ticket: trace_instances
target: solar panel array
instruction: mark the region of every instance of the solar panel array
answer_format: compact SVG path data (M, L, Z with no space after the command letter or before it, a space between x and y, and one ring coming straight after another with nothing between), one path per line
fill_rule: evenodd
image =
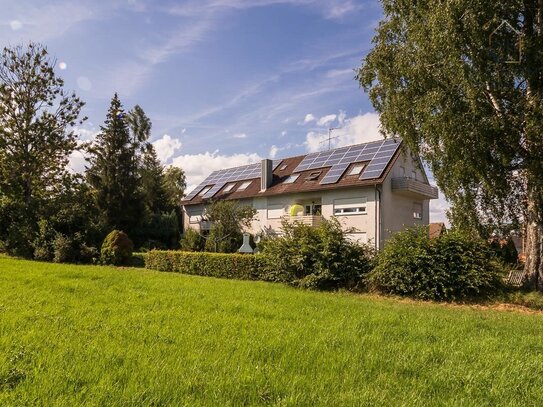
M329 171L321 181L320 184L332 184L337 182L351 164L357 162L370 161L360 177L361 180L377 178L381 176L384 170L400 144L397 140L392 139L388 139L354 146L340 148L324 152L308 154L304 159L296 168L293 172L298 172L320 168L331 167Z
M227 183L253 179L261 177L261 163L254 164L217 171L212 172L207 178L186 196L185 200L191 200L202 191L204 187L213 185L211 189L203 195L203 198L211 198L224 187ZM281 163L281 160L273 160L273 170Z

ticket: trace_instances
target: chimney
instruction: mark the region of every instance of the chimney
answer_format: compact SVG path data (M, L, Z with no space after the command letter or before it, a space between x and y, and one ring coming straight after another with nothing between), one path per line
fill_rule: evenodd
M270 159L264 159L263 161L262 159L261 172L261 192L265 191L272 185L273 177L273 161Z

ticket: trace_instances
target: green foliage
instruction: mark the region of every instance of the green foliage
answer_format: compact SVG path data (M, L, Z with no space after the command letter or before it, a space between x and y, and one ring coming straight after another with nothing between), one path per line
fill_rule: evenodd
M140 231L140 241L142 241L141 249L147 250L154 249L166 249L177 248L180 234L179 221L177 211L173 210L169 213L155 213L150 215Z
M54 73L55 60L49 57L47 49L40 44L30 43L26 46L17 46L3 49L0 55L0 240L9 253L26 257L32 257L34 251L32 245L38 231L38 221L43 218L52 210L51 203L57 201L62 193L62 187L71 177L67 169L70 154L77 149L76 136L72 130L73 126L82 123L85 118L79 120L80 111L84 104L76 95L65 92L63 80Z
M141 193L141 182L138 169L138 158L137 154L141 147L140 141L136 138L131 137L128 126L128 118L116 93L111 102L105 122L96 138L94 143L87 148L90 154L90 167L87 172L87 179L92 188L94 203L99 211L99 217L102 230L121 229L132 235L136 236L144 220L144 203Z
M256 209L248 205L243 205L234 200L221 200L210 203L206 208L204 215L205 220L211 222L211 229L209 234L206 239L205 250L211 252L234 253L242 246L242 240L243 230L250 226L256 215Z
M510 266L518 265L519 261L518 256L518 252L512 239L508 238L504 240L496 239L492 239L490 244L491 248L499 259L506 264Z
M317 227L312 227L299 222L291 223L284 221L282 225L283 236L266 238L259 245L260 254L266 274L270 280L288 282L302 287L322 289L333 289L338 288L357 289L361 288L362 279L371 268L373 251L368 247L364 247L348 241L340 223L335 219L325 220Z
M185 192L186 186L186 178L183 170L178 167L170 166L165 169L163 177L163 187L166 193L167 204L169 209L179 208L182 199Z
M376 267L368 274L368 283L371 288L384 293L406 296L426 300L449 301L473 298L494 293L500 288L504 272L487 243L480 239L453 230L436 238L430 240L426 226L407 230L394 234L383 249L377 256Z
M147 268L160 271L173 272L222 278L228 278L254 280L261 279L259 275L258 256L226 253L189 252L177 251L153 251L148 252L145 260Z
M126 233L118 230L114 230L106 236L101 248L101 261L103 264L122 265L126 265L130 261L134 247L132 242Z
M180 250L185 251L198 252L203 251L205 244L205 239L195 230L191 228L187 228L180 241Z

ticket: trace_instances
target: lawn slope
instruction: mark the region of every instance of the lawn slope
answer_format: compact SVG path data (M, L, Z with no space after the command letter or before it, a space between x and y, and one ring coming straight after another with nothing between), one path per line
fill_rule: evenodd
M362 296L309 292L275 284L222 280L132 269L45 264L0 257L0 405L190 405L238 406L243 405L421 405L467 405L510 406L543 405L543 317L539 315L412 303Z

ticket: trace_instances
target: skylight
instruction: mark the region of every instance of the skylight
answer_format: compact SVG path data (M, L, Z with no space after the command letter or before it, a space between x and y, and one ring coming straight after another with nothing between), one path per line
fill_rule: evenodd
M253 181L246 181L244 182L238 187L237 191L242 191L246 190L251 183Z
M286 170L288 166L289 165L285 164L281 166L279 170L282 171Z
M231 183L227 184L223 190L223 192L230 192L233 188L235 185L235 183Z
M364 164L356 164L358 165L354 165L348 174L350 176L354 175L358 175L361 173L365 166Z
M207 186L203 189L202 189L198 195L201 196L205 195L211 188L211 186Z
M292 174L282 183L287 184L291 184L295 182L298 178L300 174Z

